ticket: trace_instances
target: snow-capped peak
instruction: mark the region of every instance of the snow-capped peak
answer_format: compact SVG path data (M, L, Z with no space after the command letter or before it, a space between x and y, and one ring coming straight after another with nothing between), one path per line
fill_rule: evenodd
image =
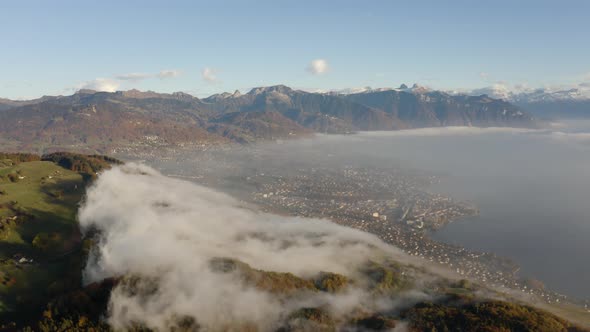
M540 102L561 101L567 100L571 101L578 100L586 100L590 99L590 86L583 84L573 87L560 87L548 88L532 89L525 86L518 86L512 87L502 84L493 84L495 85L469 91L451 92L454 94L481 95L487 95L492 98L502 99L513 102L530 103Z
M322 93L334 95L345 95L367 93L371 93L387 91L399 91L418 94L429 92L430 90L429 88L415 84L411 88L404 84L402 84L397 88L384 87L386 88L373 88L369 86L363 87L348 88L335 90L331 90L327 92L319 92Z
M274 93L278 92L283 94L288 93L293 91L292 89L284 85L277 85L273 86L263 87L258 87L254 88L247 94L252 95L258 95L264 93Z
M560 101L567 100L571 101L580 100L585 100L590 99L590 89L574 88L569 89L560 90L538 89L528 93L524 93L518 94L513 96L512 100L519 102L539 102Z
M318 91L316 92L332 95L347 95L364 93L368 93L393 90L395 89L391 88L372 88L369 86L365 86L367 87L359 87L347 88L327 91Z

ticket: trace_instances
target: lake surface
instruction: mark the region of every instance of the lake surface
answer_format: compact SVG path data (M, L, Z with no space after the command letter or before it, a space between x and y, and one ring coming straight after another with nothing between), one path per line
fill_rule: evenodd
M445 174L442 183L433 189L474 203L480 208L480 216L468 218L453 223L432 235L434 239L478 250L488 251L510 258L522 267L521 275L539 279L552 289L582 299L590 299L590 129L589 122L578 122L556 130L542 131L475 130L471 131L455 129L432 131L416 131L412 134L378 138L387 140L388 150L407 165Z

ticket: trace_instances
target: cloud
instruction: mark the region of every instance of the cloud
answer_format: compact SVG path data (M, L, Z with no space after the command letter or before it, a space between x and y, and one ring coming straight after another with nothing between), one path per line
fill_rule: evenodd
M203 79L208 82L210 83L214 83L218 82L217 74L217 70L213 69L209 67L205 67L202 71L201 74Z
M472 95L482 95L484 94L490 97L495 98L507 99L511 96L512 92L510 88L504 84L496 83L490 86L472 90L470 93Z
M166 177L149 167L136 164L126 164L103 173L89 190L84 205L80 208L79 219L83 231L98 230L101 235L84 271L85 282L91 282L114 276L135 275L157 284L148 295L132 294L119 285L111 294L108 322L116 329L128 327L131 322L140 322L155 330L169 330L172 317L191 316L206 330L215 330L226 324L254 323L260 330L276 330L276 323L297 308L309 306L322 306L335 316L348 314L359 307L364 310L383 309L383 302L353 284L347 292L339 294L315 293L304 296L283 297L245 285L237 273L222 273L211 269L211 260L220 257L237 259L257 269L280 272L289 272L308 279L323 270L354 276L369 257L390 257L397 260L407 258L400 250L385 244L373 235L320 220L279 216L260 212L229 196L192 183Z
M67 88L66 91L76 91L82 89L88 89L98 91L113 92L117 91L122 84L126 82L137 83L147 79L158 78L162 80L177 77L181 75L180 70L163 70L156 74L144 73L131 73L116 75L111 78L99 78L82 83L73 88Z
M180 76L180 71L176 70L163 70L156 74L142 73L132 73L119 75L115 76L115 79L125 81L131 81L136 82L148 79L155 78L163 79L174 78Z
M308 64L307 71L314 75L320 75L324 74L329 70L329 66L327 60L323 59L316 59L312 61Z
M139 81L147 79L153 77L153 75L144 73L131 73L127 74L124 74L115 76L116 79L126 81Z
M120 83L118 80L106 78L97 78L97 79L90 81L85 82L81 84L77 87L77 90L84 89L88 89L98 91L111 92L115 92L120 87Z
M174 78L180 76L181 72L177 70L161 70L157 75L158 78L163 79Z
M489 77L489 74L486 72L481 72L480 71L479 76L482 80L487 81Z

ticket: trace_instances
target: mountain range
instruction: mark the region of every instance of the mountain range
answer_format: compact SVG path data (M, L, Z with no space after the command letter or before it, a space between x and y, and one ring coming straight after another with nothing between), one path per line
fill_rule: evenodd
M244 94L239 92L218 94L202 99L180 92L169 94L134 90L111 92L81 90L70 96L45 97L27 101L0 100L0 141L10 149L42 151L53 148L68 148L78 150L108 151L113 147L136 145L154 145L195 143L204 144L221 144L229 142L246 143L262 140L306 136L316 133L343 134L359 131L384 130L447 126L510 127L533 127L538 124L531 115L512 103L484 95L478 96L454 95L439 91L432 91L415 85L410 88L404 85L397 89L373 89L348 93L316 93L296 90L283 85L255 88Z

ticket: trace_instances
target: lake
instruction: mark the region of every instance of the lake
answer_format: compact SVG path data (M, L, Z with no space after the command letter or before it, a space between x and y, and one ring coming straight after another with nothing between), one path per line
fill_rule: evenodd
M454 222L432 235L435 240L459 245L472 249L487 251L510 258L522 267L521 275L539 279L552 289L564 294L584 299L590 299L590 157L590 122L576 122L553 130L535 131L490 129L486 130L453 128L433 130L418 130L391 136L380 134L364 134L377 146L388 145L384 149L409 166L444 174L443 181L433 189L448 194L455 198L475 203L480 208L480 215Z

